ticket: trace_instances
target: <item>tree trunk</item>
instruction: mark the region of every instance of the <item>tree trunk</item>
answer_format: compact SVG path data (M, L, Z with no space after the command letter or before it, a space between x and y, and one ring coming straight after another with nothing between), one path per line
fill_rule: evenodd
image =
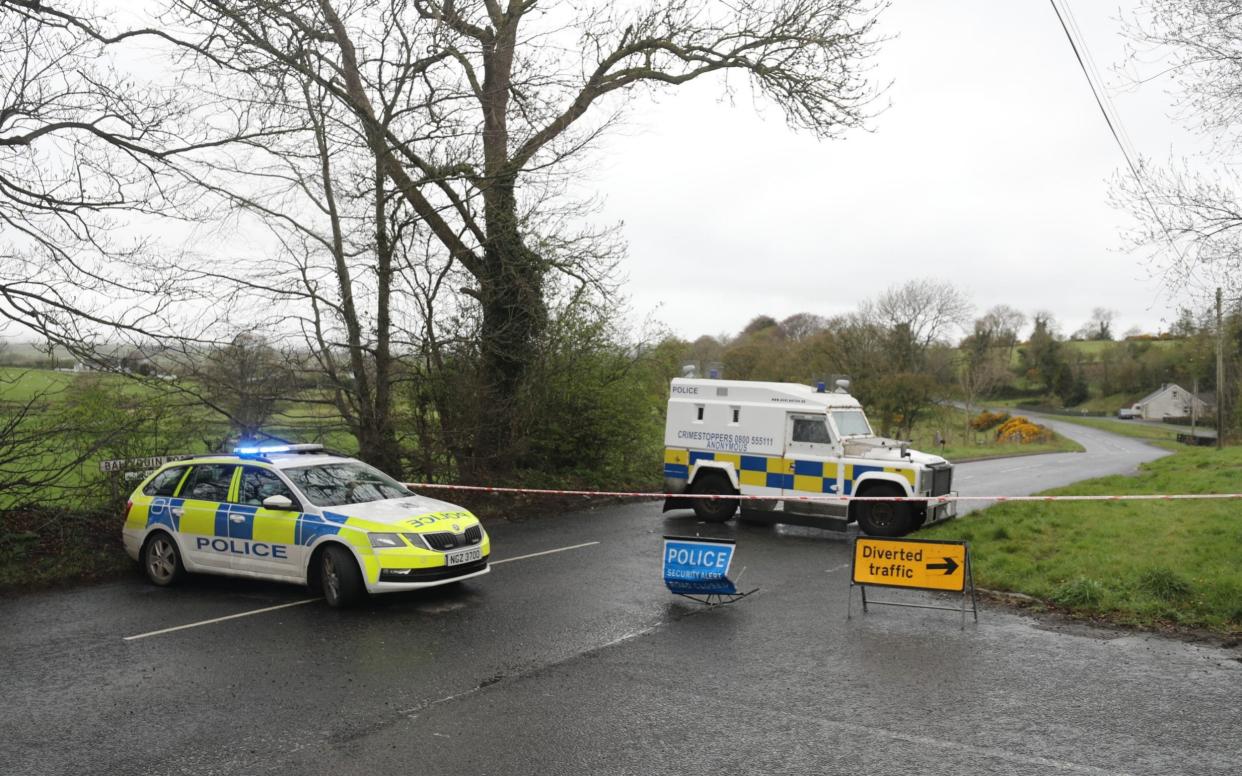
M508 472L519 462L521 441L515 437L514 413L529 367L536 359L539 338L546 325L548 313L544 295L545 265L540 256L525 245L519 228L515 190L516 176L510 175L496 181L486 195L488 240L484 253L484 276L480 278L480 300L483 314L481 333L482 377L482 405L480 411L480 428L473 457L475 474Z

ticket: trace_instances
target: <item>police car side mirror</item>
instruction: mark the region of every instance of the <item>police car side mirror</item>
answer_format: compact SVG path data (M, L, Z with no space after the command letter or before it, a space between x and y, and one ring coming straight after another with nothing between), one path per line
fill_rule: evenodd
M263 500L263 506L269 509L285 511L291 510L293 506L291 499L286 496L277 494L268 497Z

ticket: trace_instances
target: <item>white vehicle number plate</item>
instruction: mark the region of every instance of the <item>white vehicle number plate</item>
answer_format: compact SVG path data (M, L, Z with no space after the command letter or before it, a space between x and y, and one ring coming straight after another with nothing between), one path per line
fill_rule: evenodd
M472 549L449 553L446 557L446 565L451 566L464 564L480 560L482 557L481 548L474 548Z

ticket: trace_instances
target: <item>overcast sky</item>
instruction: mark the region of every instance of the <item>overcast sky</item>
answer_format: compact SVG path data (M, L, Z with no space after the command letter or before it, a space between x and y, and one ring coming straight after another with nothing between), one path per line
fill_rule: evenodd
M1068 335L1099 306L1115 309L1117 333L1135 326L1153 332L1174 318L1178 301L1165 292L1143 256L1126 254L1121 235L1130 217L1108 204L1109 180L1124 164L1049 3L1042 0L930 2L896 0L883 17L883 29L897 38L884 45L876 64L881 78L893 80L886 111L872 122L874 132L850 132L842 140L822 142L790 130L774 107L756 111L745 91L734 105L720 103L720 83L701 82L633 108L624 130L605 140L594 183L605 198L604 219L623 222L630 253L624 267L635 321L652 314L682 337L736 332L758 313L784 317L801 310L827 315L845 312L891 284L918 277L948 278L967 292L980 311L994 304L1053 311ZM1113 67L1125 57L1119 19L1138 5L1076 0L1070 4L1138 153L1161 160L1201 150L1203 143L1182 129L1167 79L1124 91Z

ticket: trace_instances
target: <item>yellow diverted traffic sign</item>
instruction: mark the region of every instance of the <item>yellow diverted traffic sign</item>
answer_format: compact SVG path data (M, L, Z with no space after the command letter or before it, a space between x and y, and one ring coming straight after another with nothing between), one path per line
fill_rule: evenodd
M964 592L968 567L968 550L965 542L879 538L858 536L854 546L852 581L855 585L866 585Z

